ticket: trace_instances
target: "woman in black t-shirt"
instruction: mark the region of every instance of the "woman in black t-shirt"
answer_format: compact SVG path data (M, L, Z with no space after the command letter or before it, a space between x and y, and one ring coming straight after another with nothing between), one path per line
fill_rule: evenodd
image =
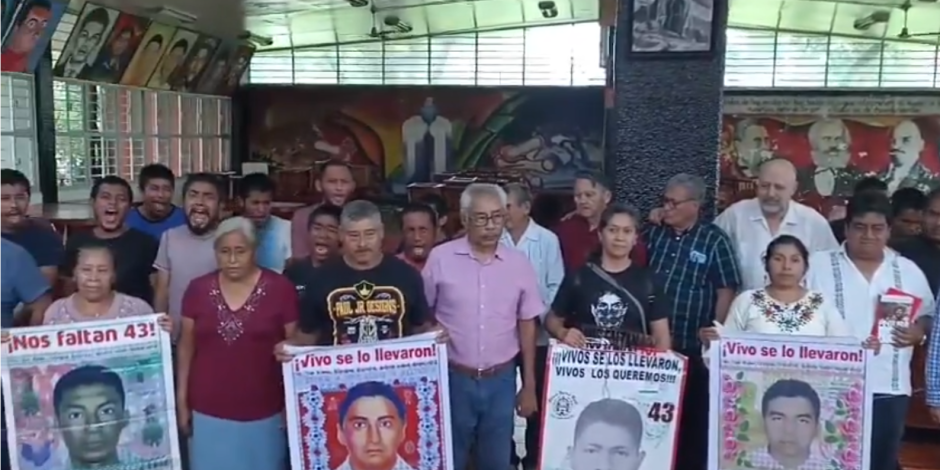
M545 323L547 331L555 338L570 346L582 348L599 340L614 343L613 347L653 347L663 350L672 348L668 323L668 302L650 269L631 264L630 254L637 240L639 216L636 210L628 206L613 203L603 214L598 229L601 252L584 266L567 274L557 293Z

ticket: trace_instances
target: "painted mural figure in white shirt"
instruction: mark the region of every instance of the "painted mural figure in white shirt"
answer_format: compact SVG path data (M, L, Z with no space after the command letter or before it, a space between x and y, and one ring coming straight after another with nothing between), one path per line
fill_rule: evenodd
M409 118L402 125L402 135L404 147L404 159L403 166L406 182L420 181L430 181L433 175L447 171L451 168L453 127L451 121L440 115L433 98L427 96L418 114Z
M759 289L769 282L764 264L765 253L769 243L776 237L783 235L791 235L799 239L810 253L838 248L838 243L826 218L811 208L792 200L797 188L797 170L790 161L780 158L774 158L761 163L758 172L756 198L740 201L730 206L716 218L715 223L729 235L735 247L745 289Z
M891 203L886 195L873 192L865 192L854 195L847 206L846 241L840 249L818 252L810 257L810 270L806 278L807 287L822 293L825 298L833 300L854 337L867 338L875 321L875 311L880 299L889 289L894 288L919 298L922 302L910 327L897 327L891 338L880 338L884 343L879 353L869 359L875 396L872 420L871 469L896 469L911 392L911 359L914 346L922 343L931 326L934 313L934 298L926 277L914 262L887 248L891 230Z

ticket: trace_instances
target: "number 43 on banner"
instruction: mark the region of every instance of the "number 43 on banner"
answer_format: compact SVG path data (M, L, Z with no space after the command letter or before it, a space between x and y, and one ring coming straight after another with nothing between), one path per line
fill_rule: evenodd
M131 324L127 326L124 333L124 337L132 339L152 337L156 335L156 324L152 322L147 323L141 323Z
M656 402L651 405L647 415L648 419L653 422L670 423L674 420L676 408L673 403L665 402Z

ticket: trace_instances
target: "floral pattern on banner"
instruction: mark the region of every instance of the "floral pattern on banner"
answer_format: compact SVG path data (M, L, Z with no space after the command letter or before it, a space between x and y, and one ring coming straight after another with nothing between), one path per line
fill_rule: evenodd
M835 470L860 470L862 463L862 413L864 406L864 386L860 381L855 383L841 394L835 401L835 408L831 414L833 418L823 421L823 430L824 454L828 456L831 468Z
M835 399L833 407L821 413L831 418L822 420L821 451L828 461L826 466L831 470L860 470L862 465L862 435L864 399L864 387L860 380L850 386ZM755 416L748 403L756 399L756 394L750 389L752 385L744 380L744 372L738 372L734 375L723 374L721 382L722 415L721 420L721 443L722 461L737 468L757 468L749 455L754 446L751 442L751 429L761 425L762 416Z

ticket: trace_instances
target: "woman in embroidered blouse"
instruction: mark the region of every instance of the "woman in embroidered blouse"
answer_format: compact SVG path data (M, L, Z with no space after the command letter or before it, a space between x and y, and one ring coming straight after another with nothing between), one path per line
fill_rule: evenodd
M841 337L852 336L836 306L819 292L809 290L803 287L802 282L808 268L808 250L799 238L788 235L782 235L769 242L765 257L765 266L770 282L766 287L744 291L737 296L731 305L728 316L722 328L708 328L705 336L715 340L720 332L744 331L757 333Z
M44 311L43 324L62 324L100 320L107 320L155 313L152 307L141 299L114 291L115 271L113 254L106 245L90 244L79 249L73 276L76 291L69 296L56 300ZM173 328L169 316L163 315L159 320L161 327L168 332Z
M177 407L178 422L184 435L190 435L190 470L282 470L286 461L287 442L283 424L283 393L281 366L271 353L275 346L295 333L299 305L293 284L283 276L258 265L256 255L258 241L254 225L242 216L225 220L216 231L214 245L219 270L193 280L185 291L182 303L182 328L177 350Z

